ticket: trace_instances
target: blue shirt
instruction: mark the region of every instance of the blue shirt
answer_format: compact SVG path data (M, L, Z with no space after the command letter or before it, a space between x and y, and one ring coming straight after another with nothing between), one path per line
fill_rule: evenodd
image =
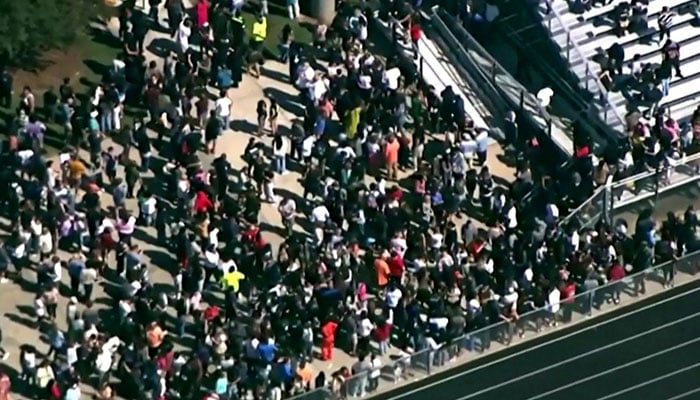
M274 360L277 349L275 345L271 343L267 343L263 344L259 344L258 349L259 355L260 353L261 358L268 362L272 362Z
M221 88L228 88L233 85L232 73L230 69L227 69L223 68L218 71L216 76L217 78L217 85Z

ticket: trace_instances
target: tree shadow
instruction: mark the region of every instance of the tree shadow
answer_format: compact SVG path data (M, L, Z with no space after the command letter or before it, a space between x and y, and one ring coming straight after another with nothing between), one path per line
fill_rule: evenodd
M83 61L83 64L88 68L96 75L102 77L106 76L109 70L109 66L98 61L89 59Z
M158 57L164 58L173 51L178 51L178 46L174 41L167 38L155 38L148 44L147 49L148 50Z
M156 250L151 249L143 251L144 255L149 258L150 262L154 265L171 274L175 273L174 268L176 265L173 258L169 253L163 250Z
M277 101L280 107L293 114L298 117L304 115L305 109L299 95L296 96L272 87L267 88L263 89L264 95L274 97Z
M230 125L230 129L235 130L233 131L241 132L249 134L254 134L257 130L257 125L252 123L247 120L240 119L231 121Z
M101 44L114 48L122 48L122 43L120 39L112 34L109 30L103 27L92 26L88 29L93 42Z
M261 71L262 75L280 82L286 82L284 83L290 82L289 76L287 74L274 70L262 67Z

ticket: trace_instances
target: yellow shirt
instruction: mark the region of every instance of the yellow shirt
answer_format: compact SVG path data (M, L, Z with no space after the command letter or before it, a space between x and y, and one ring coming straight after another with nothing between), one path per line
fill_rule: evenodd
M259 21L255 22L252 27L252 31L253 41L260 42L265 40L267 33L267 20L265 16Z

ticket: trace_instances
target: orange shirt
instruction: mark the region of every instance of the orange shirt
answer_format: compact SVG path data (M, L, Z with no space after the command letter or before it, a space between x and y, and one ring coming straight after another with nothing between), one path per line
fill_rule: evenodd
M304 384L308 384L312 380L313 376L313 372L310 366L308 364L303 368L298 368L297 370L297 374L301 379Z
M155 327L147 331L146 336L147 341L149 347L154 348L158 347L162 344L165 334L160 326L156 325Z
M379 258L375 260L374 265L377 275L377 284L382 287L388 284L388 280L390 273L390 269L388 264L383 258Z
M385 144L384 154L386 162L390 163L394 163L398 162L398 156L400 145L397 139L392 140L394 141L390 141Z

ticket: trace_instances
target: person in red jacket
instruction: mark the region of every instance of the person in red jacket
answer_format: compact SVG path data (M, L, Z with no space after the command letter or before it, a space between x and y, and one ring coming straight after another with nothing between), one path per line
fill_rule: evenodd
M626 272L623 266L619 261L615 260L612 265L608 272L608 278L612 285L612 301L616 304L620 304L620 294L622 289L621 280L626 276Z
M420 21L418 17L412 19L409 30L409 34L411 41L412 45L412 49L414 53L414 59L418 60L419 56L418 42L422 38L423 34L422 28L420 25Z
M322 337L321 352L321 360L331 360L335 341L335 336L338 325L338 323L333 320L328 320L321 328Z
M211 200L206 192L201 190L196 193L194 203L193 209L195 213L207 213L214 209L214 204L212 200Z
M403 259L400 254L392 251L391 256L388 261L389 268L391 277L394 282L400 283L405 270L405 264Z
M202 28L204 25L209 23L209 12L210 4L208 0L199 0L196 6L196 19L198 28Z

